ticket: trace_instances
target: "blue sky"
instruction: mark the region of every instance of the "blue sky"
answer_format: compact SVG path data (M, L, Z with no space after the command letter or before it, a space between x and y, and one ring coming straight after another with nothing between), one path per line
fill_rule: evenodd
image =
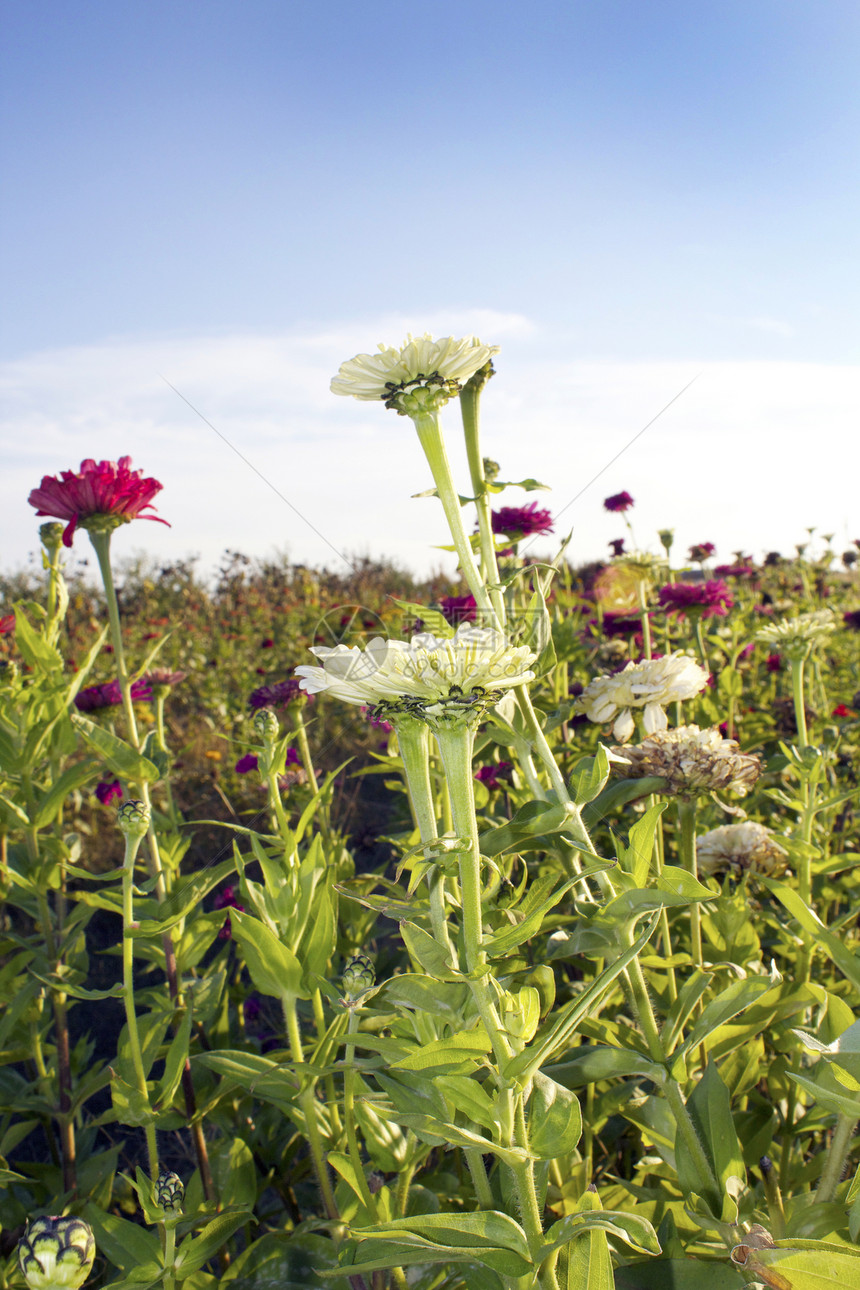
M400 555L416 565L443 535L409 497L427 483L397 418L328 396L327 379L350 354L425 328L440 334L486 324L504 346L487 420L487 452L552 476L558 509L698 371L697 385L617 464L574 514L574 559L601 553L610 534L599 504L605 493L627 488L642 500L642 544L656 525L675 523L685 542L714 537L724 548L790 546L808 523L847 536L860 527L849 479L856 474L858 244L860 11L855 1L649 2L351 4L328 0L87 1L5 0L2 135L4 474L1 560L16 563L32 547L35 529L22 496L42 474L124 451L167 484L160 511L185 516L172 530L136 526L135 540L161 552L288 549L298 560L328 557L271 490L280 490L342 549ZM265 500L259 481L163 384L168 377L271 481ZM853 451L854 471L833 469Z

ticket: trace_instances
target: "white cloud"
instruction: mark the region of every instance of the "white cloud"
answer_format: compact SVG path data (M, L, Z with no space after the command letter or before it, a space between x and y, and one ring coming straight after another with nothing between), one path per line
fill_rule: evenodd
M119 533L114 546L119 555L144 547L165 560L199 552L209 568L226 547L262 556L285 548L296 562L338 564L337 553L393 556L417 571L454 563L431 548L448 537L436 502L410 499L431 482L409 421L379 407L330 396L328 382L342 360L383 340L399 343L406 330L465 333L505 344L484 402L484 451L501 463L504 478L538 477L553 487L545 502L560 515L559 532L574 528L573 561L602 557L609 539L623 535L623 523L601 510L604 496L626 488L637 499L632 517L640 544L654 546L656 528L675 526L678 551L695 541L714 540L720 551L790 549L812 523L843 542L860 532L854 485L860 368L794 363L667 363L576 362L566 338L544 334L527 318L482 310L416 320L387 315L341 324L311 334L151 337L32 354L0 368L4 406L3 567L19 565L37 544L37 521L25 498L43 475L76 466L83 457L132 456L135 465L165 484L156 506L173 528L138 525ZM445 415L452 460L463 492L469 491L456 404ZM252 470L161 378L170 381L252 465ZM693 386L625 450L638 431L696 375Z

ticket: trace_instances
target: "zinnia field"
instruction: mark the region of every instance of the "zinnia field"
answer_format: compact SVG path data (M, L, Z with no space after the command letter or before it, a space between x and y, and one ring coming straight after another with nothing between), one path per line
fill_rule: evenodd
M129 562L127 524L171 519L156 461L86 461L32 483L43 568L0 577L0 1286L264 1290L725 1290L746 1285L788 1290L860 1287L860 939L857 890L860 751L860 540L841 552L827 535L801 533L794 553L717 552L709 539L679 551L671 533L635 534L636 501L647 479L604 499L620 528L603 563L579 565L539 480L505 481L485 451L478 412L497 349L478 340L422 337L344 362L331 389L402 417L447 520L461 574L425 580L365 558L343 573L227 553L209 577L188 560ZM445 441L464 434L470 477L453 479ZM66 570L70 549L89 554L98 583Z

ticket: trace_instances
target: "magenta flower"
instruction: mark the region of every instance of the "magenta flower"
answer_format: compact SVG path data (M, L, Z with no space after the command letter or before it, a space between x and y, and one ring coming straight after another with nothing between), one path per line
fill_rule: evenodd
M634 504L634 499L626 490L619 493L612 495L604 500L604 509L613 513L622 513L631 508Z
M860 631L860 610L848 611L843 614L843 620L846 627L852 630Z
M455 625L465 622L474 622L476 618L477 607L475 599L470 592L462 596L451 596L440 598L439 607L450 624Z
M783 668L783 661L781 655L777 653L771 653L766 660L766 669L768 673L780 672Z
M474 778L485 785L489 791L496 790L511 782L512 763L505 761L501 761L497 764L489 764L479 768L475 773Z
M123 796L123 790L118 780L111 781L103 781L97 784L95 788L95 795L101 804L107 805L115 798L120 800Z
M238 760L235 766L235 771L240 774L244 774L257 769L258 763L258 758L255 754L248 753Z
M106 531L137 518L168 522L155 515L142 515L142 511L153 508L152 499L163 487L155 478L144 478L141 471L131 471L131 458L125 455L118 462L84 459L79 472L63 471L59 477L44 476L39 487L31 491L28 501L37 509L37 514L68 521L63 537L63 545L71 547L76 525Z
M502 507L497 511L492 511L491 524L493 533L500 534L519 540L524 537L547 534L553 532L553 520L550 510L539 508L537 502L521 507Z
M214 909L234 908L241 912L245 912L244 907L238 902L235 886L229 885L215 897L213 904ZM218 934L218 939L231 939L232 933L231 919L228 915Z
M730 577L741 578L753 578L758 574L755 566L746 562L741 562L731 565L722 565L718 566L714 569L714 573L720 578Z
M114 680L103 684L84 688L77 695L74 700L75 706L79 711L86 712L120 704L123 700L118 680ZM131 697L133 701L152 701L152 690L146 678L140 678L131 684Z
M706 542L692 545L689 549L689 557L690 561L701 563L708 559L715 554L716 548L714 544L710 542Z
M263 686L252 692L249 698L249 706L253 710L265 707L284 706L297 701L310 700L312 696L306 696L301 689L298 678L293 678Z
M734 599L726 583L718 579L701 583L671 583L659 589L658 596L660 604L668 613L689 614L694 617L726 616L734 604Z

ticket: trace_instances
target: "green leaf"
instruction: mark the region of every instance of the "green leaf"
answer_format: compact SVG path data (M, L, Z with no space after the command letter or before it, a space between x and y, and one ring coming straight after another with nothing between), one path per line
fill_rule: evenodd
M146 937L163 935L184 918L190 910L198 907L209 892L224 878L236 871L236 859L228 859L217 865L209 867L187 877L183 875L178 885L158 907L158 919L141 919L132 935Z
M452 1062L461 1062L466 1058L482 1059L492 1048L491 1042L483 1027L479 1026L468 1030L457 1032L449 1036L423 1045L415 1052L390 1064L389 1069L401 1071L423 1071Z
M156 1110L169 1108L181 1080L182 1074L189 1049L192 1019L191 1008L187 1007L180 1023L170 1043L165 1061L165 1067L158 1090L153 1099L153 1105Z
M578 1231L570 1223L571 1235L566 1237L563 1243L573 1242L568 1255L568 1290L613 1290L612 1262L605 1230L596 1225L580 1223ZM577 1208L578 1213L569 1217L575 1219L589 1218L601 1208L596 1189L589 1187L580 1198ZM548 1251L557 1247L557 1243L549 1244ZM555 1224L552 1232L561 1225Z
M130 745L109 731L77 713L72 713L71 718L72 724L92 753L98 756L116 776L134 783L156 784L161 777L158 769L151 761L140 754Z
M679 1181L683 1192L702 1194L709 1204L712 1212L718 1218L722 1215L727 1183L730 1177L745 1179L746 1173L744 1160L731 1112L729 1093L714 1062L710 1061L686 1102L687 1110L717 1181L720 1193L706 1192L683 1136L678 1131L675 1141L675 1155Z
M221 1277L220 1286L232 1286L234 1290L335 1290L339 1287L348 1290L347 1273L337 1274L337 1247L334 1242L323 1237L304 1233L300 1235L269 1232L255 1241L240 1253Z
M860 1284L860 1249L823 1241L780 1240L771 1248L757 1248L741 1243L731 1251L732 1262L775 1290L838 1290L845 1290Z
M642 1074L658 1083L665 1072L647 1057L633 1050L593 1044L587 1044L576 1049L571 1057L563 1062L545 1067L545 1073L568 1088L580 1087L590 1083L613 1078L622 1078L635 1074Z
M540 931L546 914L558 904L568 892L585 878L596 872L603 872L612 866L608 863L588 869L563 883L550 895L534 907L518 922L484 941L484 948L489 957L494 958L507 956L522 943L530 939ZM539 886L535 882L532 891Z
M605 786L610 772L609 756L604 745L600 744L595 755L580 758L575 765L570 777L569 786L576 805L581 807L595 799Z
M431 976L443 981L451 981L457 979L458 974L454 973L449 958L449 951L443 946L428 932L409 920L403 920L399 925L401 934L409 954Z
M15 643L25 662L46 675L61 673L63 668L63 659L59 651L40 635L31 624L24 610L25 601L14 603L15 617Z
M623 849L619 858L622 868L633 876L635 886L639 888L646 887L654 849L654 840L659 820L668 803L658 802L647 810L641 818L629 831L627 847Z
M512 849L529 849L522 844L533 843L547 834L561 831L570 823L570 813L564 805L535 800L524 804L508 823L480 834L479 841L481 854L490 858Z
M572 1092L545 1074L539 1072L534 1076L533 1090L528 1105L529 1127L529 1143L532 1153L540 1159L549 1160L555 1159L574 1150L580 1138L582 1130L582 1118L579 1102Z
M480 1211L466 1214L432 1214L411 1217L352 1231L351 1235L359 1242L357 1253L362 1261L347 1266L350 1272L369 1271L379 1268L448 1261L474 1261L484 1264L504 1276L515 1277L527 1275L533 1267L524 1230L513 1218L499 1211Z
M434 1077L433 1084L453 1106L457 1110L463 1113L471 1120L491 1130L496 1126L498 1119L495 1109L494 1100L490 1098L481 1083L475 1077L447 1074Z
M752 977L733 982L723 989L718 997L709 1002L689 1033L679 1051L683 1057L704 1041L726 1022L760 1001L778 985L781 978Z
M860 958L849 951L838 938L829 933L822 922L813 911L809 909L797 892L786 884L770 879L762 879L763 884L771 890L806 932L812 936L829 954L833 962L852 984L860 992Z
M213 1257L235 1231L244 1223L253 1217L250 1211L221 1213L211 1220L196 1237L186 1236L176 1254L175 1264L177 1279L183 1279L201 1268L203 1264Z
M93 1229L98 1250L124 1272L129 1273L137 1267L152 1262L161 1265L161 1246L157 1233L115 1215L106 1213L89 1201L84 1207L83 1216Z
M35 828L40 829L52 823L60 811L67 797L73 792L99 773L99 767L94 761L87 759L70 767L60 775L47 792L39 801L33 823Z
M688 1258L679 1258L628 1264L615 1270L615 1290L743 1290L743 1283L738 1272L724 1263L711 1260Z
M230 912L232 936L239 946L255 985L263 994L279 998L289 995L300 998L308 997L302 989L302 968L295 956L266 925L251 915L232 908Z
M626 805L643 797L664 792L668 784L664 778L651 776L637 779L611 780L597 797L583 808L581 820L590 831L607 815L615 815Z

